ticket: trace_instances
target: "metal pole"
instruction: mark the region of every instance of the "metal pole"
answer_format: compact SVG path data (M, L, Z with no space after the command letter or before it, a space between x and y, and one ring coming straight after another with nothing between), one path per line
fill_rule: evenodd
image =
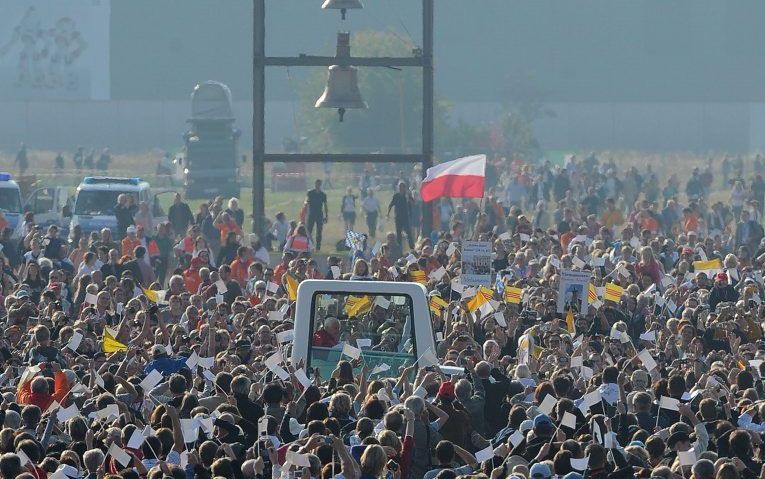
M434 0L422 0L423 13L423 107L422 130L422 176L425 177L426 170L432 166L433 158L434 91L433 52L434 26ZM432 229L432 202L423 204L422 213L422 236L429 235Z
M254 0L253 17L253 113L252 130L253 137L252 170L252 230L262 238L264 225L264 196L265 180L264 176L265 132L265 0Z

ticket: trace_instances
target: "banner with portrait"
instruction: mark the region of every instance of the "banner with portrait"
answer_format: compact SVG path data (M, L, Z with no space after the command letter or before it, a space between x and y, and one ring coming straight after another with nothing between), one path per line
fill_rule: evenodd
M557 306L557 312L562 314L568 311L569 308L573 308L574 312L579 312L586 311L588 306L588 300L589 284L592 273L588 271L580 271L562 270L560 277L560 282Z

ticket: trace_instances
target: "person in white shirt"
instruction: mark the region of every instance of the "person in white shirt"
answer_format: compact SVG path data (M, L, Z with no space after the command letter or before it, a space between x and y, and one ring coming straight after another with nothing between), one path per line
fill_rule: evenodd
M369 189L362 203L362 208L365 214L367 226L369 231L369 235L371 238L375 238L375 234L377 227L377 223L380 212L380 204L378 199L374 195L372 189Z

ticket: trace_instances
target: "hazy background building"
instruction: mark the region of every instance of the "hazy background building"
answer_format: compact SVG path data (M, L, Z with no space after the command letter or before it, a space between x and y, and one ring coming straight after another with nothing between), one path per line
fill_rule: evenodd
M760 55L765 38L765 3L757 0L720 1L716 0L579 0L568 2L552 0L439 0L436 5L436 87L439 97L453 106L448 120L477 124L498 120L509 105L535 104L538 113L532 126L543 149L633 149L653 151L765 151L765 62ZM233 93L238 126L243 129L242 146L250 145L251 91L252 3L244 0L0 0L0 148L15 148L22 140L37 148L72 148L79 144L97 144L127 151L179 147L189 112L189 94L196 83L210 79L227 83ZM344 23L337 12L322 11L315 0L268 1L267 50L269 55L333 54L335 31L387 31L414 47L420 45L419 2L415 0L366 0L364 11L351 11ZM270 149L282 149L283 138L303 136L297 117L302 86L312 69L270 69L267 74L267 143ZM41 83L62 81L60 88L19 84L19 54L29 40L28 32L45 31L51 46L57 33L71 39L75 30L85 42L69 42L70 54L77 54L76 71L63 71L56 62L40 66ZM406 107L415 99L391 98ZM360 149L375 150L381 146L369 143ZM28 12L35 5L38 18Z

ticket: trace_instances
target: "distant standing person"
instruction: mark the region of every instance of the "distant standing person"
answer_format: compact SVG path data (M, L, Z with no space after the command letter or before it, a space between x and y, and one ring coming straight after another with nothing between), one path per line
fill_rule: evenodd
M318 178L315 183L315 188L308 191L306 200L308 209L307 226L309 236L313 236L313 227L316 226L316 250L320 250L321 246L323 225L328 221L328 213L327 196L321 189L322 181Z
M346 191L346 195L343 196L341 203L341 210L346 230L352 230L355 224L356 214L356 196L352 194L352 187L347 187Z
M186 232L190 224L194 223L194 217L187 203L184 203L180 193L175 193L174 202L170 207L168 211L168 219L172 226L173 231L176 236L183 236Z
M402 238L402 233L406 234L410 249L414 249L414 241L412 237L410 218L412 198L405 182L402 181L398 183L398 192L394 194L389 205L387 215L388 219L392 208L395 214L395 223L397 240L399 245L403 245Z
M369 235L371 238L375 238L378 218L380 213L380 202L374 195L373 189L367 189L367 194L362 203L362 208L364 211L366 217L366 221L369 231Z
M63 155L59 152L54 160L54 169L59 172L63 170L65 165L64 159Z
M20 175L24 175L29 166L29 162L27 153L27 149L26 144L22 143L18 152L17 153L14 165L18 166Z
M81 171L83 167L84 157L84 147L80 146L75 153L73 157L73 162L77 172Z
M134 225L134 215L137 210L136 206L132 204L132 196L128 194L120 194L118 197L118 202L114 209L114 211L117 221L117 231L118 239L125 238L127 227Z
M109 148L104 148L98 160L96 165L98 169L105 173L108 169L112 160L110 154Z

